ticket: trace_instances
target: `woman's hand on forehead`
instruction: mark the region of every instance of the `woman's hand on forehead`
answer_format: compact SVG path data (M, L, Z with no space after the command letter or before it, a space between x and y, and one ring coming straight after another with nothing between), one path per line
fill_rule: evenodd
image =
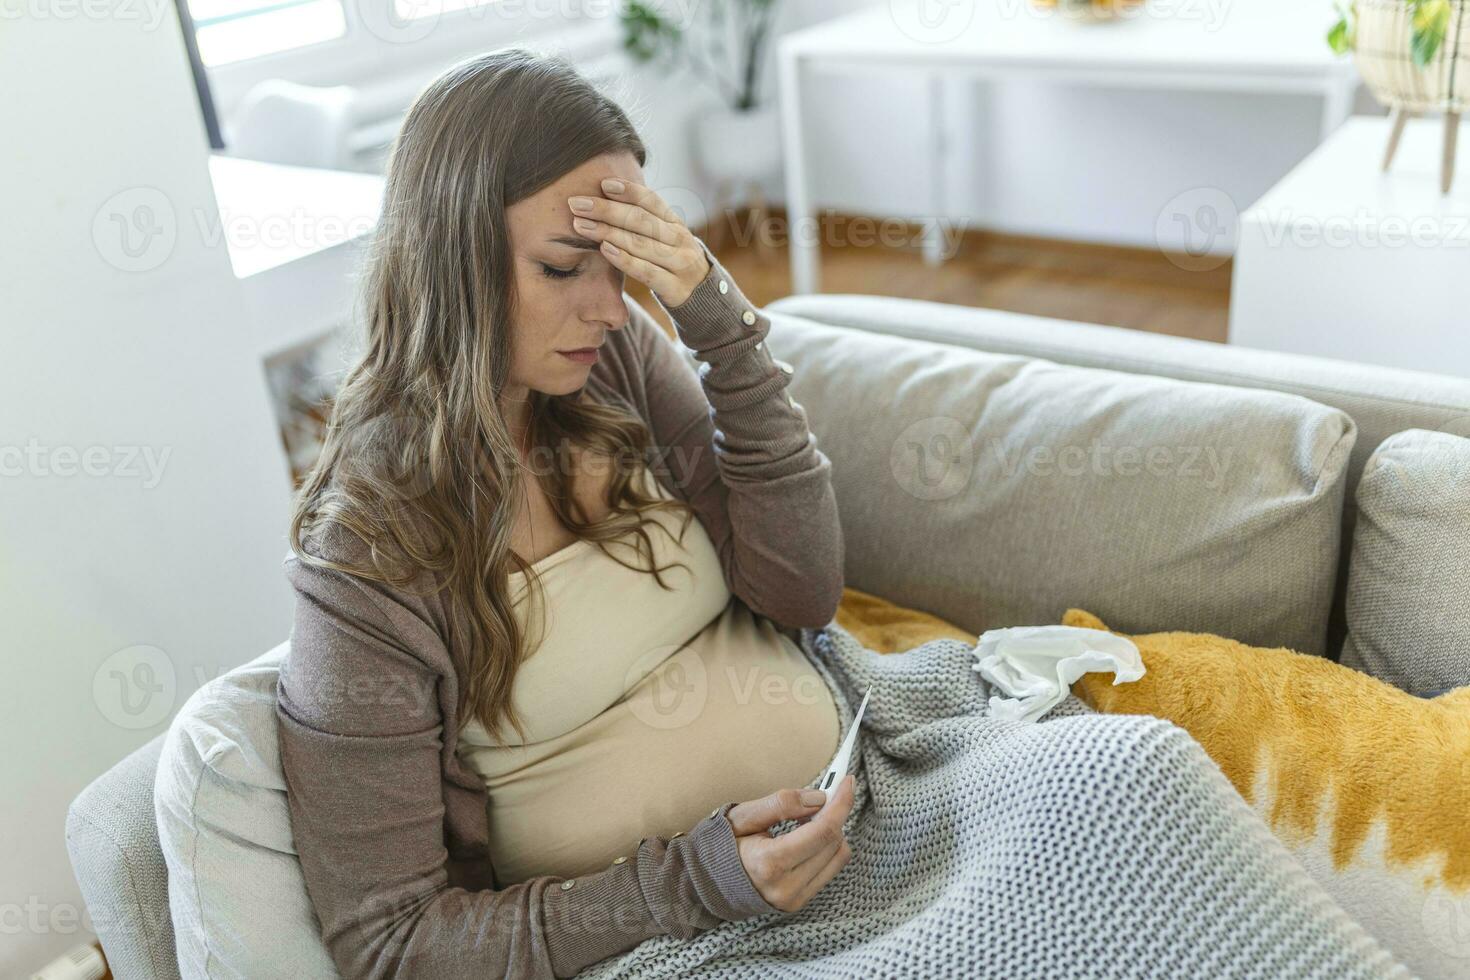
M614 266L649 288L666 307L680 306L711 271L700 241L671 207L650 187L621 178L606 178L601 184L604 197L575 196L568 199L576 232L600 244L600 251Z

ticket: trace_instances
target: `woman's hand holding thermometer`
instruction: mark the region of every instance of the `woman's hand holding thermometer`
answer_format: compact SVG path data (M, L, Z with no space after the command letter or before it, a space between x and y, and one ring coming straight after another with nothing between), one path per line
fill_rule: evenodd
M852 855L842 829L854 802L854 778L847 772L856 746L858 730L872 688L868 688L834 760L814 789L784 789L763 798L738 804L726 812L736 836L741 862L756 889L770 905L789 913L800 909L843 868ZM799 825L778 837L770 834L776 824L794 819Z
M818 782L817 788L829 793L829 798L833 788L842 777L848 773L857 742L859 728L871 691L871 686L866 691L852 722L848 732L832 763Z

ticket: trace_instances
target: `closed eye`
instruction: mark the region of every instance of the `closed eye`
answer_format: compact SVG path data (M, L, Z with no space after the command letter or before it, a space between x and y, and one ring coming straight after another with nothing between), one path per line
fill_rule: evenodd
M567 279L577 276L580 272L580 265L569 269L563 269L544 263L540 263L543 274L546 278L555 279Z

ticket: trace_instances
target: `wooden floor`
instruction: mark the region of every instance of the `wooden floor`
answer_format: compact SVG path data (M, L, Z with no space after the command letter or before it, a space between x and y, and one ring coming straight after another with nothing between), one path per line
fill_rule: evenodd
M1219 342L1226 341L1230 263L1209 271L1187 271L1160 251L973 232L966 233L953 257L938 267L926 266L917 248L919 227L914 225L906 233L884 234L885 244L823 245L822 292L889 295L1011 311L1129 328ZM728 217L723 234L718 227L695 229L757 306L791 293L788 254L784 244L785 215L773 212L765 251L756 248L755 223L747 211ZM839 243L875 226L873 220L835 214L824 224L820 240ZM667 320L640 284L629 280L627 291L661 319Z

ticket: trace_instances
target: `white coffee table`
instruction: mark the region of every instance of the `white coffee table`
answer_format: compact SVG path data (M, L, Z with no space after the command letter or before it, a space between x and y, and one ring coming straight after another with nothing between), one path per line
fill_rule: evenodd
M1232 285L1229 340L1232 344L1281 351L1324 355L1376 364L1470 375L1470 180L1463 177L1447 196L1438 190L1443 128L1439 119L1410 121L1388 174L1380 169L1389 131L1386 117L1353 117L1241 216ZM1470 134L1462 123L1461 142Z
M920 71L928 78L930 170L919 177L930 185L930 215L944 215L943 189L955 139L944 131L942 103L949 79L1025 77L1122 89L1320 95L1323 101L1321 132L1324 137L1349 115L1358 77L1349 59L1335 57L1324 40L1332 11L1314 0L1154 0L1115 24L1092 25L1069 22L1073 15L1041 10L1026 0L891 0L875 7L786 35L779 44L781 109L794 293L810 293L819 290L819 247L804 137L803 101L806 82L817 73L871 74L882 71ZM924 245L927 260L938 263L942 254L942 230L933 218Z

